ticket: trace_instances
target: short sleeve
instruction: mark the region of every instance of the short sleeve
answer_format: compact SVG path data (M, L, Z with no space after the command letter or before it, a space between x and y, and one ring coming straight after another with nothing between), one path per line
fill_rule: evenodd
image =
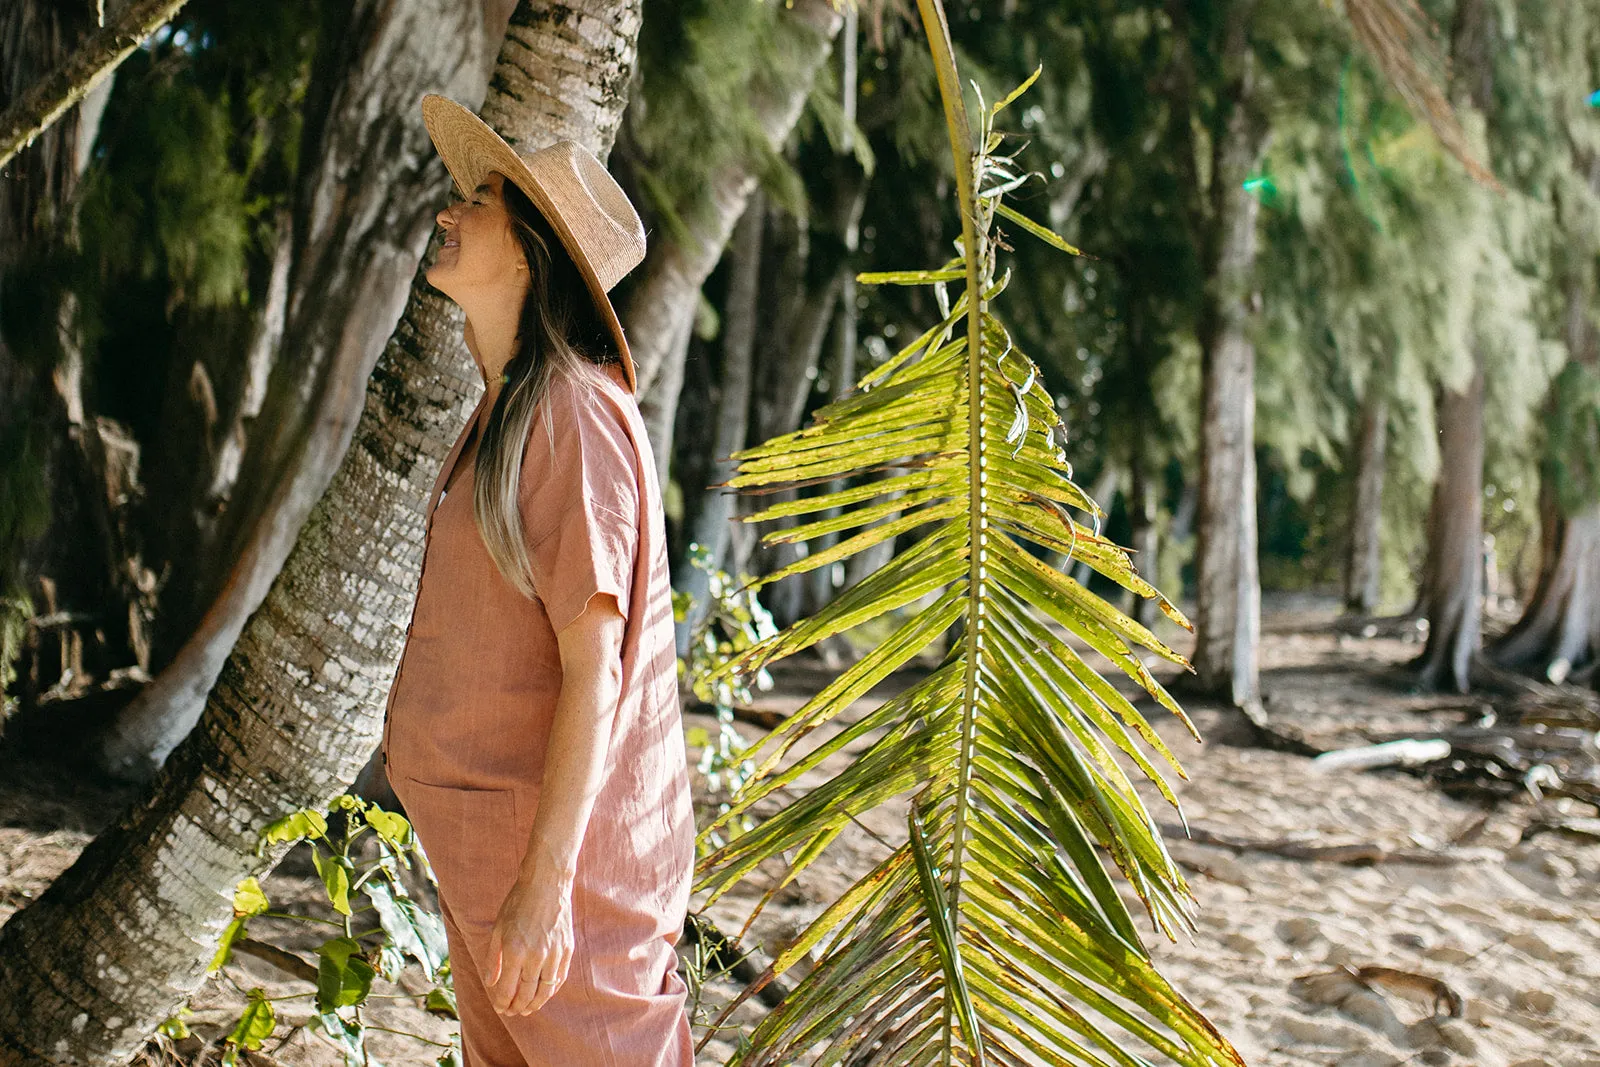
M596 386L593 391L557 376L531 425L520 478L519 508L537 596L543 604L552 627L557 633L581 615L592 596L599 591L613 594L624 617L628 615L638 540L638 456L618 401Z

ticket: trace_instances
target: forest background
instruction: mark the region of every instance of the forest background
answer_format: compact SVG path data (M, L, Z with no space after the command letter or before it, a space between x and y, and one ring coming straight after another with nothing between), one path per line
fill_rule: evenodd
M945 124L925 43L906 5L717 0L608 6L613 49L584 48L582 5L402 3L10 3L0 15L0 105L9 108L104 25L158 25L104 82L6 163L0 191L0 653L7 743L67 755L88 773L147 781L191 733L250 620L279 576L352 443L384 343L435 352L457 343L447 306L417 299L414 280L448 184L414 111L419 93L439 90L491 114L532 87L581 76L589 111L562 117L596 141L645 217L651 253L613 294L631 341L666 502L676 588L689 595L681 652L711 588L689 545L728 573L772 574L798 557L731 520L750 502L709 488L732 473L731 452L798 428L942 312L928 287L859 286L858 271L946 261L958 226ZM1362 626L1409 626L1421 636L1415 686L1461 692L1517 673L1559 686L1592 686L1600 639L1600 15L1582 1L1431 0L1374 29L1368 4L997 0L948 10L960 70L992 101L1043 69L1012 119L1022 166L1040 173L1010 193L1012 203L1088 253L1078 258L1011 234L1010 329L1037 362L1069 433L1065 451L1105 514L1103 534L1134 549L1140 571L1188 608L1197 624L1190 693L1239 708L1251 730L1268 731L1258 659L1262 591L1333 593ZM779 626L801 619L885 565L892 540L762 594ZM423 411L395 438L417 458L442 454L455 404ZM518 38L566 42L575 66L506 64ZM372 753L354 736L318 773L351 782ZM353 669L382 693L395 650L381 642ZM404 618L405 591L383 591L372 609ZM1423 79L1395 79L1396 40ZM1123 609L1154 626L1153 602L1127 596ZM1108 597L1122 591L1080 566L1077 577ZM837 663L856 655L842 638L822 648ZM461 352L455 389L465 398L470 365Z

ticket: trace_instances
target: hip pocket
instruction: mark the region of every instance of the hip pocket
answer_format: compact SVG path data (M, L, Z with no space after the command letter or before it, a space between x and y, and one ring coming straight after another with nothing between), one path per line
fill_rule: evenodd
M518 816L514 791L507 789L479 789L437 785L405 776L394 784L422 848L434 870L442 897L447 901L453 915L462 926L489 928L514 881L528 841Z

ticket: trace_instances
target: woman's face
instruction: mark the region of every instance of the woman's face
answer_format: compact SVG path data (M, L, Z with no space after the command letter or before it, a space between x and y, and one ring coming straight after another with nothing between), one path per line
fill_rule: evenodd
M491 294L503 291L507 285L518 286L526 283L526 262L520 246L512 232L511 221L502 197L503 175L492 171L480 186L463 201L456 202L438 213L435 220L445 231L444 245L426 275L428 282L460 304L469 304L476 293Z

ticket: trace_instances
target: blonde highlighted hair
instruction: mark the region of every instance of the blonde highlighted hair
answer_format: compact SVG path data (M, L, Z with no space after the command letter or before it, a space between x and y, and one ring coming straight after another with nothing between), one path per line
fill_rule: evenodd
M540 404L547 403L550 383L560 374L592 390L594 385L585 365L618 362L620 353L572 259L540 211L509 178L502 184L502 194L513 234L528 264L529 286L520 313L515 352L505 368L506 379L488 417L474 462L474 516L488 553L506 580L525 596L534 597L535 587L518 502L525 448Z

